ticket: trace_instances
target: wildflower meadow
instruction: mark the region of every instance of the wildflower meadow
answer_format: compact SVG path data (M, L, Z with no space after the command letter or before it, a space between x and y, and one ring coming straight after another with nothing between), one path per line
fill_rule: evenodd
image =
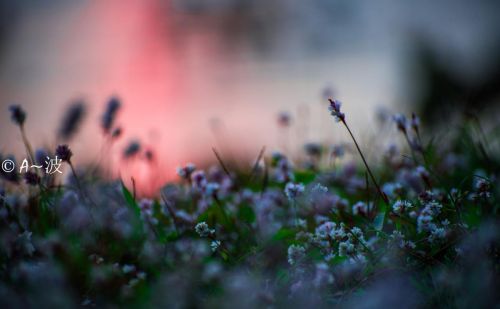
M449 130L446 139L427 129L416 114L387 116L384 125L400 137L380 144L375 153L359 139L339 101L331 98L324 102L324 113L330 113L336 130L348 132L351 142L331 145L305 142L302 155L295 160L291 154L264 148L252 162L236 165L226 159L216 148L212 149L213 164L202 168L195 162L177 167L177 181L165 184L152 197L139 193L132 178L131 186L106 175L98 164L75 166L70 137L77 135L80 121L87 109L80 101L71 107L62 121L58 135L70 142L46 147L30 140L25 125L33 116L16 104L7 111L25 146L25 159L2 153L0 160L19 167L11 171L2 170L0 186L0 301L2 308L141 307L177 308L269 308L294 307L400 308L426 307L449 308L491 308L500 306L500 238L498 173L500 165L498 128L484 131L478 118L468 118ZM103 112L100 125L106 144L120 138L122 129L115 121L119 110L126 107L114 96ZM138 142L131 142L123 151L123 156L133 159L139 153L148 154ZM277 125L294 126L288 114L280 113ZM26 160L24 170L19 170L21 159Z

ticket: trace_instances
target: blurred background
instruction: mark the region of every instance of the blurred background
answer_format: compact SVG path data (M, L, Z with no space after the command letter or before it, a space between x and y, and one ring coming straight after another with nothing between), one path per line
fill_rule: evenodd
M212 146L217 147L223 156L255 158L263 144L269 150L282 148L283 131L278 128L277 115L284 110L291 114L289 152L296 152L304 141L336 143L345 138L344 131L336 125L328 114L326 97L330 95L341 100L351 126L360 134L374 128L376 110L381 106L393 111L417 111L429 125L446 125L453 112L477 112L493 119L498 115L500 84L500 2L485 0L400 1L272 0L155 0L57 1L0 1L0 152L22 154L23 145L17 129L9 120L8 106L13 103L21 104L28 112L26 131L34 146L55 145L60 120L68 105L79 99L86 103L86 118L77 136L70 141L77 162L98 161L104 140L98 123L109 97L116 96L124 103L117 122L124 129L121 138L111 150L112 160L105 161L116 174L130 173L138 178L164 180L174 178L175 166L191 161L213 160ZM124 147L132 140L138 140L157 160L154 170L120 163Z

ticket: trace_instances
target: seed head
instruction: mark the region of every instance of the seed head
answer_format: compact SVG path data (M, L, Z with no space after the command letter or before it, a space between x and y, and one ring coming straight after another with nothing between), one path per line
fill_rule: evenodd
M329 110L332 116L334 116L335 120L338 122L343 121L341 122L345 121L345 114L340 111L341 106L341 102L337 100L333 100L329 98L330 99L328 99L330 103Z
M115 139L120 137L122 133L122 128L120 127L116 127L118 128L114 128L111 134L112 138L114 138Z
M138 153L140 151L141 147L140 143L137 141L131 141L125 149L123 153L124 158L128 158L132 157Z
M414 113L412 113L411 126L415 132L418 132L420 125L420 118Z
M291 115L287 112L283 111L285 112L280 112L278 115L278 124L283 127L287 127L290 125L291 121Z
M106 108L105 112L102 117L102 126L104 130L105 133L108 133L111 129L115 120L117 112L118 112L121 106L121 104L118 98L116 97L112 97L109 101Z
M393 115L393 120L396 124L398 129L399 130L404 133L406 133L407 127L407 121L406 117L402 114L397 114Z
M11 113L11 120L16 124L20 126L21 126L24 124L26 117L26 113L22 108L20 105L11 105L9 108L9 109Z
M85 104L81 101L76 101L69 107L64 116L62 120L61 125L59 129L58 135L65 140L70 139L77 131L86 114L86 109Z
M306 143L304 146L304 150L307 154L308 155L313 157L317 157L321 156L322 150L323 150L322 145L318 143L310 142L311 143Z
M66 162L70 163L71 158L73 154L68 145L65 144L57 146L55 154L59 158L64 162Z

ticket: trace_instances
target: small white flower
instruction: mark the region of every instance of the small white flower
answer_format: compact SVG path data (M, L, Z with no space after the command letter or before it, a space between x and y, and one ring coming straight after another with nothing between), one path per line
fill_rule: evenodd
M285 187L285 195L289 198L287 199L293 200L297 198L300 194L304 192L304 185L300 183L294 184L296 183L289 182Z
M444 239L446 236L446 231L444 228L440 227L433 227L431 230L431 234L428 239L431 243L436 241Z
M328 238L335 229L336 227L336 223L328 221L329 222L326 222L317 227L315 231L315 235L321 239L325 239Z
M126 264L124 266L123 264L122 271L124 274L128 274L133 272L137 269L136 268L134 265Z
M213 240L215 241L212 241L210 245L212 252L214 252L220 247L221 243L221 241L217 240Z
M364 202L360 201L359 201L352 206L352 211L353 215L361 215L365 216L368 215L369 211L371 211L373 205L370 203L369 205Z
M311 192L314 193L316 193L323 194L328 192L328 188L324 186L320 183L318 183L312 188Z
M215 233L215 230L209 228L208 224L204 221L199 223L195 226L195 230L200 236L201 237L207 237L210 235Z
M305 249L303 246L297 245L290 245L288 249L288 261L290 265L294 265L300 261L305 255Z
M353 244L348 241L343 242L339 243L339 256L343 256L352 255L354 252L355 248Z
M335 239L339 241L346 237L347 235L345 231L345 227L344 223L341 223L340 227L339 227L331 232L330 235Z
M206 186L205 188L205 192L204 192L207 196L211 196L219 191L220 187L221 186L217 183L213 182L209 182Z
M404 200L397 200L393 205L393 211L396 213L401 214L403 213L410 208L414 207L413 206L411 203L411 202Z

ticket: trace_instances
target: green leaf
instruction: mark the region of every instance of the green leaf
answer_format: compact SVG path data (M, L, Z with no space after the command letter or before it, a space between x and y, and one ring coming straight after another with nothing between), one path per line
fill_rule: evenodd
M131 193L122 182L122 192L127 205L132 211L134 215L134 238L140 237L143 233L143 223L141 217L141 211L137 203L133 197Z
M374 219L373 225L374 223L374 228L379 231L380 231L383 229L385 218L385 211L382 211L378 213Z
M303 183L305 185L312 182L316 177L316 173L312 171L299 171L295 172L295 182L299 183Z
M252 223L255 222L256 216L252 208L248 206L244 205L238 208L238 218L243 221L248 223Z
M274 235L272 239L276 241L284 240L292 238L294 238L295 234L295 233L293 230L285 228L282 228Z
M136 202L131 193L122 182L122 192L126 202L127 202L127 204L133 211L136 215L140 216L140 209Z

